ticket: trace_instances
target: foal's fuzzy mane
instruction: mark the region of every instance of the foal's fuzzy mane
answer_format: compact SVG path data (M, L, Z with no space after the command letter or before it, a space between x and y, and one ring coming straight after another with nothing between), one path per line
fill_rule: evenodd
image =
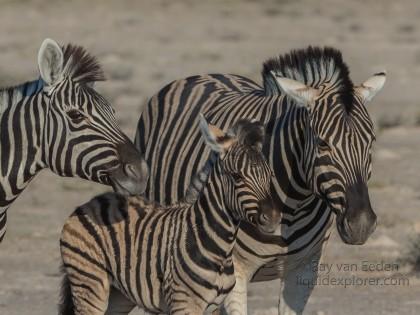
M231 128L231 132L238 138L238 142L243 145L251 147L260 147L264 141L265 132L264 131L264 125L258 122L242 119L235 123L235 125Z

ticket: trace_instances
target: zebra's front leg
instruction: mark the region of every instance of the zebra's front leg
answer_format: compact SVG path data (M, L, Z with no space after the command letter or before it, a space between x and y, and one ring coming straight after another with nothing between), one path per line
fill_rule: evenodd
M168 314L173 315L200 315L204 314L204 313L206 306L201 304L202 303L197 303L193 301L189 301L186 299L183 301L177 302L172 304L169 308L169 310Z
M218 310L214 311L212 315L247 315L247 295L248 283L251 276L252 272L251 268L239 260L234 256L235 280L236 280L235 285L231 292L228 294L223 303Z
M319 255L316 255L306 263L292 270L288 271L283 279L281 279L280 298L279 296L278 313L280 315L293 315L302 314L316 282L319 259Z
M4 213L0 213L0 243L1 243L4 237L6 232L7 220L7 211L2 212Z
M238 274L236 277L236 282L234 288L228 295L225 300L222 308L221 309L221 315L247 315L247 290L248 278L242 274Z

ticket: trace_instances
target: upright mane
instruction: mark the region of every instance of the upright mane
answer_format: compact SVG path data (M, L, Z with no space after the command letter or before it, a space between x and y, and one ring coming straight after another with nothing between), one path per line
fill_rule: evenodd
M272 58L264 62L262 73L264 87L266 95L276 95L280 94L280 89L272 75L271 71L279 75L302 82L309 86L316 88L325 83L331 86L334 86L340 97L347 111L351 109L353 102L353 84L349 76L349 71L347 66L344 62L340 51L336 49L329 47L322 48L309 46L305 49L294 50L289 53L280 56L276 58Z
M64 75L72 79L73 81L83 83L89 83L99 81L103 81L106 79L102 68L97 60L97 58L89 54L83 47L70 44L62 47L63 53L63 67ZM8 86L0 87L0 94L11 90L20 89L23 96L28 96L37 93L42 89L44 83L41 78L36 80L30 81L12 86Z
M69 77L74 81L81 83L88 83L105 80L105 76L102 68L97 60L97 58L89 54L83 47L74 45L72 44L68 44L62 48L64 57L64 75Z

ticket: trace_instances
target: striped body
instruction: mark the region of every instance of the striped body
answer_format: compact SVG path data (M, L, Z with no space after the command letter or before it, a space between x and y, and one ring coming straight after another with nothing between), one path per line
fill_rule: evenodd
M44 117L47 107L46 103L41 92L44 83L37 81L27 83L18 88L0 91L0 204L0 241L4 236L6 225L6 211L9 206L26 187L31 179L38 171L44 167L42 160L42 151L39 149L43 140L41 131L45 121L40 117ZM34 120L36 124L27 123ZM37 104L36 106L30 106L30 103Z
M83 48L71 45L61 48L54 41L46 40L40 48L39 63L41 78L15 87L0 89L0 242L4 236L6 229L6 212L8 208L40 170L48 168L60 176L75 176L109 185L116 183L131 182L134 188L143 184L147 173L146 165L131 143L118 126L111 105L91 87L95 81L104 79L102 71L95 58L89 55ZM126 167L131 164L132 173L122 174L121 168ZM141 190L132 189L134 193Z
M76 256L80 248L89 247L90 254L84 263L83 268L95 271L94 275L99 278L104 278L103 283L108 281L135 304L151 312L166 313L170 310L174 313L187 314L181 310L191 309L190 314L198 314L209 305L219 305L234 285L233 266L230 253L232 245L222 249L217 253L199 254L209 242L209 235L202 233L206 237L197 241L198 233L195 227L198 219L191 207L180 207L171 210L161 209L149 205L139 197L133 197L124 205L125 200L119 200L117 195L99 196L89 204L78 209L65 225L61 243L62 253L65 258L64 263L72 282L78 284L79 282L92 287L99 297L89 295L86 297L98 314L105 313L107 305L106 293L102 287L96 287L95 279L85 278L72 269L73 264L72 256ZM235 226L230 226L223 236L233 240L235 236ZM86 310L75 314L97 314ZM95 234L89 235L85 230L93 230ZM73 258L79 263L82 257ZM182 305L174 304L181 299ZM186 252L190 261L185 261ZM73 293L77 295L77 289L72 289ZM94 240L100 237L100 243ZM192 261L195 266L191 271ZM117 223L109 224L110 220ZM105 202L109 207L103 206Z
M246 314L246 281L265 281L281 277L282 281L279 314L301 314L313 287L296 286L296 276L304 274L315 278L313 266L318 263L329 236L335 216L339 233L345 243L362 244L376 227L376 217L371 208L366 184L371 172L371 148L374 140L373 125L367 112L365 105L380 89L385 81L385 73L378 73L360 86L353 86L347 67L342 60L341 53L331 48L320 49L311 47L305 50L299 50L266 62L263 71L263 87L249 79L236 75L213 74L191 77L175 81L166 86L150 99L139 120L135 144L144 154L150 169L151 179L146 189L146 197L167 204L182 200L193 201L195 192L200 190L201 178L205 179L208 168L205 164L211 152L200 142L198 129L189 127L195 125L198 111L204 113L211 123L223 129L240 119L256 119L265 123L268 135L262 150L275 174L272 184L272 196L275 203L283 212L282 223L274 236L266 237L245 222L241 224L234 253L237 284L225 303L230 314ZM189 177L199 172L189 188Z
M246 123L247 130L239 128L238 137L225 154L215 161L207 182L194 203L164 207L149 203L141 197L125 197L111 193L97 197L77 209L65 223L60 242L64 268L69 281L75 309L64 314L114 314L112 310L118 310L118 314L127 314L135 304L151 312L177 314L200 314L209 307L220 305L235 285L235 279L232 255L240 220L256 222L258 227L267 229L270 224L279 224L279 212L272 209L269 194L272 173L260 151L243 143L240 134L249 134L254 125ZM216 136L215 141L229 142L230 135ZM65 297L69 298L69 292L64 292ZM123 293L117 298L115 292Z
M262 88L247 78L233 75L208 75L192 77L174 82L164 88L150 100L140 118L135 144L144 155L150 169L150 180L145 193L147 197L158 202L169 204L182 200L190 184L189 179L203 168L211 152L200 139L199 128L188 128L194 126L197 113L202 112L214 124L224 130L240 118L256 119L265 122L269 130L263 151L276 175L273 179L274 198L278 204L282 204L283 218L279 236L267 238L261 237L252 226L243 224L239 230L237 251L239 256L247 259L244 263L252 276L258 270L261 271L254 276L254 281L262 281L278 278L285 260L293 266L320 249L328 236L333 217L326 203L314 196L306 185L301 167L303 163L304 131L305 126L300 123L306 120L305 109L291 106L285 96L266 96ZM262 266L270 262L266 269ZM175 97L179 102L173 101Z

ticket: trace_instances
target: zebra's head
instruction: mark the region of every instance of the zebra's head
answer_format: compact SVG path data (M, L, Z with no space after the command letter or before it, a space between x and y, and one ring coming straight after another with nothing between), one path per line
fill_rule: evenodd
M366 105L384 85L386 77L385 72L377 73L359 86L354 86L349 77L349 71L343 60L339 51L329 48L322 49L310 48L302 51L296 51L280 60L282 71L272 72L280 89L296 104L302 104L306 109L303 114L306 127L304 131L305 143L303 150L303 167L309 188L318 196L324 199L337 215L337 227L342 240L349 244L363 244L375 229L376 225L376 216L371 206L367 183L371 175L372 154L372 145L375 140L373 124L366 109Z
M46 166L61 176L75 176L113 186L116 191L125 194L139 194L143 192L148 178L148 167L132 143L121 130L116 121L113 108L94 88L93 84L97 81L104 80L103 72L96 59L87 53L82 47L70 45L61 48L54 40L47 39L42 43L38 56L38 62L40 74L43 82L43 97L46 115L44 130L44 161Z
M215 126L207 123L202 114L200 117L200 127L206 143L212 150L219 153L219 156L215 163L215 168L220 175L223 193L223 198L236 219L247 221L257 226L260 231L264 233L273 233L280 223L281 216L280 212L276 207L271 196L271 179L273 174L265 158L262 153L262 147L264 139L264 126L256 121L240 120L226 133Z

